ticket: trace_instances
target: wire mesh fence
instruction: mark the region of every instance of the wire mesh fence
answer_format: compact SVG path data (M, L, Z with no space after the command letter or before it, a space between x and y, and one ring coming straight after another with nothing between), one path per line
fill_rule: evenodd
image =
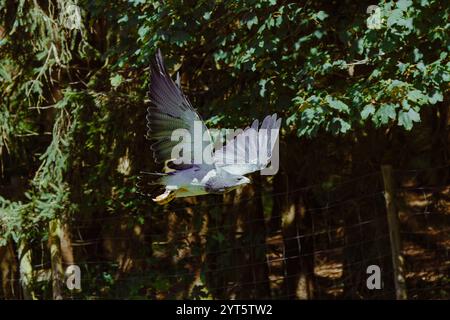
M142 216L114 216L88 219L76 218L70 246L75 258L73 262L61 261L66 266L73 263L81 268L81 290L75 291L64 290L64 297L76 299L86 298L95 299L107 298L194 299L390 299L396 298L396 282L393 264L391 231L388 222L382 174L378 171L335 184L329 189L320 184L290 189L280 192L239 193L205 203L191 203L186 206L170 206L158 212ZM404 260L402 275L405 279L407 298L446 299L450 294L450 186L408 186L408 178L418 174L417 170L396 170L393 175L398 183L395 200L400 224L401 255ZM51 291L52 277L52 260L45 249L33 254L34 289L38 296L45 297ZM20 283L20 277L11 277L2 280L4 298L7 284ZM367 283L378 276L380 285L372 287ZM381 272L372 276L369 266L376 266ZM369 192L358 184L372 186ZM41 239L41 245L43 249L48 239ZM119 256L111 254L121 248ZM321 197L316 196L318 189Z

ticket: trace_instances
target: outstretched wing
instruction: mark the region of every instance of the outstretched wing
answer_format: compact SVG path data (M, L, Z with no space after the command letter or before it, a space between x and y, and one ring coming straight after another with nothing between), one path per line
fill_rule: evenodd
M179 84L179 79L177 84L172 80L167 71L160 51L158 50L154 63L151 66L151 75L149 91L149 97L153 105L147 109L147 137L151 142L151 148L153 152L154 158L157 163L163 163L169 160L177 160L170 156L174 146L179 145L184 152L190 152L182 158L194 159L194 152L200 152L194 148L194 125L197 121L197 127L202 129L201 132L206 134L210 141L203 141L202 147L211 143L211 137L209 131L199 115L192 106L182 91ZM172 134L175 129L184 129L185 133L190 135L189 139L182 139L175 141L171 140Z
M265 117L259 129L259 120L255 120L251 126L227 141L225 145L220 149L215 151L214 156L214 162L216 166L230 173L238 175L242 175L261 170L267 167L271 160L273 155L274 148L278 138L281 123L281 119L277 119L277 114Z

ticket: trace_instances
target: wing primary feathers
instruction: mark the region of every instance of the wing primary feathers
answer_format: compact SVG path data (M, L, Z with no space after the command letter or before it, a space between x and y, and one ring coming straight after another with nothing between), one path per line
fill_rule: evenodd
M178 74L176 82L172 79L166 69L161 51L158 49L156 53L154 61L150 64L150 84L148 93L152 106L147 109L147 137L152 143L153 157L158 164L170 159L171 151L178 143L178 141L171 141L171 137L174 130L179 129L186 129L194 137L194 123L202 120L190 103L188 99L184 94L180 86L180 78ZM203 132L208 132L208 130L203 122ZM204 143L207 145L212 142L210 136L210 141Z
M275 114L266 116L258 128L259 123L257 120L253 121L251 127L248 127L241 133L229 140L227 140L225 145L220 149L216 150L214 156L217 166L231 173L243 175L264 169L270 161L275 144L279 134L279 130L281 123L281 119L277 119L277 114ZM262 147L266 151L267 159L259 159L259 157L252 159L248 162L246 158L246 153L251 150L253 151L253 156L258 154ZM240 137L239 136L247 134L250 138L249 144L242 145ZM238 158L236 163L235 159L230 159L229 155L227 151ZM259 130L256 132L249 132L249 128ZM272 137L272 130L276 130L275 135Z

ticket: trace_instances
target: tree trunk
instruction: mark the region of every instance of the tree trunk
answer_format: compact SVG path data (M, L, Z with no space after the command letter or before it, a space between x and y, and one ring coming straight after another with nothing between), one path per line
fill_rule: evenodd
M239 195L239 202L236 203L242 224L243 232L240 244L243 247L240 253L243 257L242 262L245 267L239 269L241 290L237 297L239 299L266 299L270 297L270 292L269 277L266 253L266 229L261 194L261 178L258 172L253 178L254 184L243 188Z
M33 270L31 254L31 248L28 247L25 239L21 239L19 244L18 253L20 264L20 281L22 289L23 298L26 300L35 300L36 298L34 293L32 284L33 280Z
M61 224L60 219L56 218L49 222L49 244L51 257L52 283L52 294L54 300L59 300L63 299L63 291L64 271L62 263L61 245L60 240L61 228Z
M344 249L343 253L344 263L343 274L344 290L343 297L347 299L391 299L395 297L394 291L392 263L390 253L389 233L386 215L385 202L382 194L383 186L381 174L377 174L354 182L349 188L350 193L342 200L355 199L343 212L344 230ZM353 177L360 177L368 174L368 170L379 170L379 164L383 161L382 157L392 160L396 154L387 151L392 149L391 143L392 137L383 135L379 136L375 132L371 132L365 137L358 137L358 141L354 144L352 152L352 167L351 172ZM367 268L372 265L380 266L381 274L382 289L368 289L366 279L370 276L367 272ZM358 159L367 159L364 163ZM373 194L373 197L366 197Z
M16 280L18 276L18 270L17 263L12 242L10 240L5 247L0 247L0 261L1 279L3 295L3 299L19 299L19 288L18 283Z

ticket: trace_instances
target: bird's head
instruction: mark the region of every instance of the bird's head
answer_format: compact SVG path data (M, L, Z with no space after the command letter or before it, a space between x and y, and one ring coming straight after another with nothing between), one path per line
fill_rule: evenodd
M224 182L224 191L227 192L238 188L239 187L250 183L251 181L250 179L244 176L238 175L231 175L227 177L226 178Z
M234 180L235 185L239 186L242 185L248 184L252 181L250 179L244 176L238 176L234 177L235 181Z
M207 181L206 188L209 193L223 193L228 192L251 182L250 179L242 175L232 174L225 170L218 168L217 170L211 171L215 174Z

